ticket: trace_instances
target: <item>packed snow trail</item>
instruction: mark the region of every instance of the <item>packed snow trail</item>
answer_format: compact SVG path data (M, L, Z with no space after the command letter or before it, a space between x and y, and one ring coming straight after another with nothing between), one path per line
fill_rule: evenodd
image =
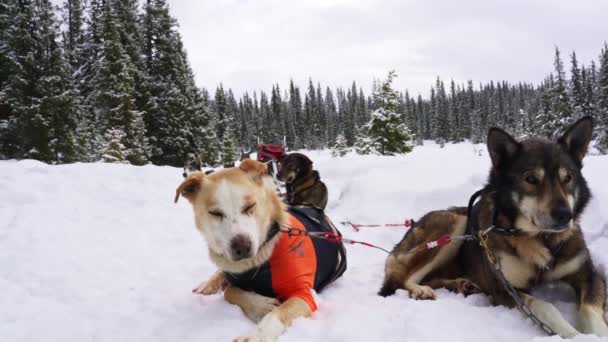
M35 341L226 341L249 331L253 326L236 307L225 302L220 295L201 297L192 294L190 290L211 275L216 269L208 259L204 242L195 229L190 206L184 200L175 206L172 201L175 189L181 181L181 170L169 167L112 165L99 163L52 166L29 161L0 161L0 342ZM298 319L281 341L493 341L560 340L557 336L549 338L516 310L490 306L486 296L474 295L467 298L440 289L437 301L413 301L402 291L386 299L376 295L382 281L385 253L357 245L347 246L349 267L344 276L318 296L319 309L311 319ZM484 184L490 163L483 147L463 143L442 148L430 143L405 156L389 157L348 155L343 158L333 158L328 151L308 153L329 189L328 214L335 223L347 220L359 223L403 222L406 218L418 218L427 211L454 205L465 205L470 195ZM604 274L608 269L608 213L603 209L608 203L608 188L605 183L605 172L608 168L608 156L588 156L583 171L595 196L583 216L582 225L596 264ZM359 233L348 227L340 227L345 237L365 241L390 249L399 241L405 232L405 228L362 228ZM551 300L573 322L575 309L573 292L561 285L536 290L537 295ZM595 336L579 336L574 341L600 341Z

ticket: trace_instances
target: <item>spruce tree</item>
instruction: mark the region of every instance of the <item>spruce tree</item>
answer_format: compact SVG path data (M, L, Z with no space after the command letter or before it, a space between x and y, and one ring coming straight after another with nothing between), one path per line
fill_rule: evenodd
M191 154L214 155L210 150L220 148L216 141L213 145L211 139L201 139L201 132L210 132L209 128L201 125L213 122L212 113L208 113L206 108L199 103L200 97L194 82L194 77L179 33L177 29L177 22L170 14L169 7L166 0L148 0L144 6L143 27L143 45L144 57L148 79L148 101L145 107L145 122L151 147L151 160L156 164L166 164L176 166L182 166Z
M92 94L94 101L96 115L99 119L98 125L102 127L102 131L113 130L112 139L122 136L121 142L125 147L125 159L136 165L141 165L147 163L147 143L142 112L137 110L135 99L135 81L134 76L136 72L130 58L123 48L120 39L116 16L111 7L109 2L105 2L102 24L102 36L101 57L94 67L96 73L92 81L95 89ZM121 131L125 134L118 134L117 131Z
M559 50L556 46L555 53L554 64L555 72L551 82L551 87L547 88L547 100L548 106L544 108L545 110L543 123L541 124L540 133L549 138L553 137L559 130L572 124L574 119L572 115L572 110L570 106L570 102L566 90L566 77Z
M574 51L571 56L571 65L570 74L571 76L569 84L570 98L570 107L572 111L573 118L577 119L583 116L585 104L585 98L584 87L580 67L579 69L578 62Z
M58 41L59 29L51 3L46 0L24 1L16 3L4 3L0 12L0 24L4 29L0 36L0 56L0 101L0 154L7 158L32 158L48 162L64 163L81 159L76 140L76 126L79 114L72 80L62 47Z
M350 150L348 146L345 138L343 134L339 134L336 138L335 144L333 145L332 150L332 156L337 157L341 157L347 154Z
M597 119L599 128L598 141L597 147L604 153L608 153L608 44L605 43L600 56L600 67L597 79Z
M370 121L363 127L363 134L371 139L373 147L377 152L383 155L391 155L411 152L413 137L407 126L401 120L400 115L396 112L399 107L399 95L392 87L392 82L397 75L394 71L390 71L385 81L375 89L373 97L376 104L380 107L372 113ZM365 143L365 136L360 139L361 144Z

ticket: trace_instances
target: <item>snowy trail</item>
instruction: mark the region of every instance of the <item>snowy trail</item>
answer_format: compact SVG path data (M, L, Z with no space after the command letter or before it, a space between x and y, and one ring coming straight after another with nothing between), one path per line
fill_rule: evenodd
M172 204L174 190L181 180L181 170L168 167L85 164L50 166L34 161L2 161L0 165L0 320L0 342L29 341L228 341L253 327L237 308L228 304L218 295L202 298L192 295L190 290L216 270L207 258L205 244L194 228L191 209L187 203ZM465 297L440 290L436 301L413 301L401 290L394 297L382 298L375 294L381 285L385 256L384 252L357 246L348 246L349 268L341 279L318 296L319 309L311 319L301 319L283 336L282 341L376 341L471 341L560 340L556 337L548 338L515 310L490 306L485 295ZM465 143L441 148L431 144L418 148L412 154L395 158L351 155L333 159L328 152L307 152L330 190L328 213L335 223L348 219L361 223L403 222L406 218L418 218L428 210L466 203L470 194L483 185L489 165L485 150L480 157L477 148ZM588 208L582 222L595 262L604 273L608 273L608 214L602 209L608 201L608 189L604 180L608 157L589 156L584 171L595 196ZM391 248L406 232L401 228L369 228L357 233L347 227L341 227L345 236ZM558 286L537 291L542 297L553 299L571 320L575 309L571 292ZM596 336L579 336L574 341L600 341Z

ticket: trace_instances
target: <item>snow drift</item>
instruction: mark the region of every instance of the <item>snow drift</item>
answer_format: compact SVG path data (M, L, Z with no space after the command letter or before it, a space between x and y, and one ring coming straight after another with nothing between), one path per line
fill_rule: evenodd
M192 295L190 290L216 270L207 257L205 243L195 230L191 210L187 202L173 205L174 190L181 180L181 170L169 167L86 164L53 166L27 161L0 161L0 341L228 341L254 327L236 307L228 304L218 295L203 298ZM413 301L402 291L387 299L375 295L382 282L385 253L360 246L348 246L349 268L343 277L318 296L319 309L311 319L299 319L283 337L282 341L494 341L559 340L558 336L548 338L516 310L490 306L486 296L476 295L466 298L440 289L437 301ZM347 220L360 223L399 223L408 218L417 218L429 210L455 205L465 205L471 193L483 186L490 163L483 147L464 143L441 148L430 143L405 156L391 157L347 155L343 158L332 158L329 152L307 152L330 190L328 213L335 223ZM589 156L585 161L584 173L595 196L581 221L596 264L604 274L608 272L608 214L602 208L608 201L608 190L603 177L608 167L608 156ZM365 228L359 233L342 226L344 236L390 248L402 238L404 228ZM573 321L575 309L572 291L560 285L536 290L539 296L550 299ZM596 336L579 336L575 341L600 341Z

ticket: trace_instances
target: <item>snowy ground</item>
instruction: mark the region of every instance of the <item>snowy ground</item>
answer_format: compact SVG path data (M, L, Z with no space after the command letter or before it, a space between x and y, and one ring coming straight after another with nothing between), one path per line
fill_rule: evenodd
M191 289L215 270L207 257L204 243L194 228L191 210L186 202L172 203L175 188L181 180L181 170L168 167L85 164L50 166L34 161L0 161L0 342L40 341L228 341L253 327L236 307L226 303L219 295L201 298L191 294ZM377 250L348 245L349 268L343 277L318 296L319 309L311 319L300 319L283 337L282 341L495 341L560 340L556 337L548 338L515 310L491 306L481 294L466 298L440 290L436 301L413 301L401 290L394 297L382 298L376 295L382 279L385 254ZM347 219L361 223L401 222L407 218L417 218L430 209L465 204L470 194L484 183L489 164L485 149L467 144L449 145L442 149L430 144L402 157L352 156L333 158L326 152L309 152L330 191L328 214L336 223ZM608 213L599 205L608 203L608 188L603 177L608 169L608 157L587 157L584 171L595 196L583 219L584 230L596 263L605 274L608 270ZM372 228L356 233L350 228L342 227L345 236L392 248L405 232L398 228ZM551 299L573 320L574 305L571 292L558 287L538 290L542 297ZM600 341L594 336L579 336L575 341Z

